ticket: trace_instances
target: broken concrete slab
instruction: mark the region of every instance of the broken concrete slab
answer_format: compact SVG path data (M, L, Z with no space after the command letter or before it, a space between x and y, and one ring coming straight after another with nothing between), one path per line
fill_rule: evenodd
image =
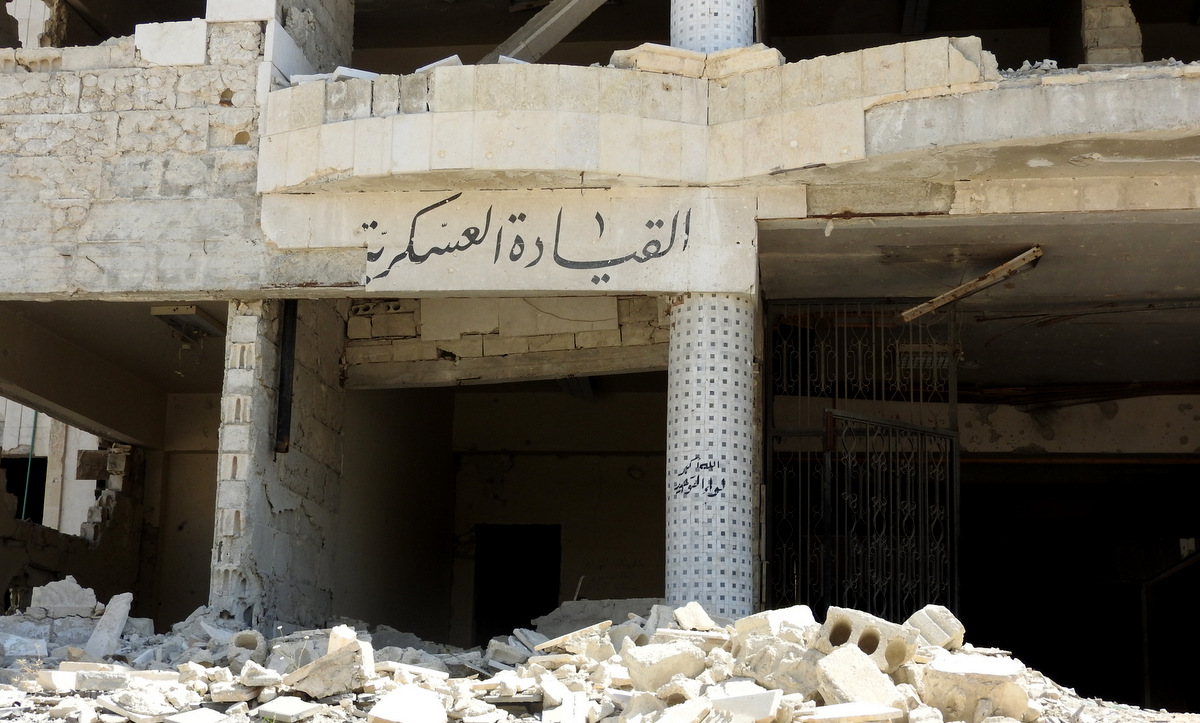
M966 653L938 655L926 666L915 687L924 703L940 710L946 720L976 721L976 716L985 717L995 714L1020 719L1026 716L1029 709L1027 695L1016 682L1025 668L1019 661L1009 658Z
M879 670L875 662L856 646L846 645L821 658L816 664L818 675L818 690L825 704L861 702L872 703L897 708L903 707L903 698L890 678Z
M94 658L100 659L111 655L117 651L120 645L120 637L128 618L133 597L131 593L121 593L113 597L106 606L103 614L84 648L85 652Z
M223 723L230 718L224 713L213 709L200 707L192 710L174 714L166 717L163 723Z
M79 585L73 576L68 575L64 579L33 588L27 613L32 616L44 616L52 618L59 618L75 616L90 617L96 613L97 601L94 591L90 588L85 588Z
M963 646L965 633L965 628L949 609L943 606L930 604L926 606L912 615L904 623L919 630L918 645L935 645L951 650L957 650Z
M352 692L361 688L374 678L374 659L370 644L355 640L353 644L348 644L283 677L283 684L318 699L342 693Z
M692 601L686 605L675 609L673 613L676 622L681 629L696 631L711 631L719 627L698 602Z
M628 621L630 614L645 618L653 606L663 602L661 598L631 598L629 599L577 600L566 601L549 614L536 618L532 622L537 632L552 638L590 626L598 621L607 620L613 625Z
M634 646L627 643L621 652L622 660L629 672L635 690L656 691L678 674L693 679L704 670L705 654L697 647L685 641L641 646Z

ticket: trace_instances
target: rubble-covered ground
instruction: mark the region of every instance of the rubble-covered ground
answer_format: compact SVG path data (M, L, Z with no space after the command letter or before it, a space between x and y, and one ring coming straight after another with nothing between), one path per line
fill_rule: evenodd
M202 607L165 635L156 635L149 620L129 617L131 595L117 595L104 606L70 577L35 590L25 613L0 617L0 639L7 667L0 670L0 718L15 721L65 721L75 723L349 722L359 719L382 723L495 723L538 720L553 723L859 723L886 721L905 723L1200 723L1200 715L1169 714L1078 697L1001 650L971 647L958 620L945 608L930 605L897 624L852 609L831 608L821 624L806 606L768 611L734 621L711 618L696 602L676 609L648 600L571 602L536 622L539 630L519 629L481 649L464 650L431 643L391 628L352 623L268 639Z

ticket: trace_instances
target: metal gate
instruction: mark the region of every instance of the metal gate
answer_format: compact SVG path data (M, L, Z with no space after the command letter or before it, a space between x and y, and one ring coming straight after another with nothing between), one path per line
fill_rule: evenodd
M898 319L898 306L866 303L779 303L769 306L770 383L768 452L766 601L774 608L803 602L822 614L829 605L854 607L894 620L902 620L927 603L956 607L957 477L958 460L955 414L955 329L952 317L941 316L906 324Z

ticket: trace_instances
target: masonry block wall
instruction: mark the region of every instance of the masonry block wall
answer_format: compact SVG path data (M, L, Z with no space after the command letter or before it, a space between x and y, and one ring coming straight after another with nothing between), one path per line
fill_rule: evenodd
M344 335L344 303L302 300L298 309L290 450L276 454L275 436L282 302L232 302L228 326L226 369L221 421L216 521L209 605L228 611L247 626L266 631L279 623L321 625L332 611L334 536L341 458L342 401L340 391L340 362Z
M562 377L578 374L611 373L665 368L668 330L665 301L653 296L604 297L466 298L367 300L354 302L348 322L346 357L348 386L371 387L380 375L401 374L412 385ZM494 363L499 356L523 363L502 365Z
M154 65L137 49L133 38L120 38L96 47L0 49L0 248L20 246L21 264L0 264L0 286L5 296L173 291L223 288L260 252L255 183L258 145L256 87L263 35L260 23L199 23L195 25L201 52L196 65Z
M1083 24L1082 31L1086 63L1098 64L1126 64L1143 62L1141 29L1127 0L1083 0Z
M353 48L353 28L354 0L285 0L280 10L284 27L304 53L307 59L321 72L329 72L340 65L350 65Z

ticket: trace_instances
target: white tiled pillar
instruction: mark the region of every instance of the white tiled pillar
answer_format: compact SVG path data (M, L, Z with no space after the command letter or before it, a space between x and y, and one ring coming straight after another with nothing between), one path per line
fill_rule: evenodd
M754 0L671 0L670 34L672 46L700 52L710 52L752 45L754 41Z
M752 486L756 454L753 431L754 329L755 304L751 298L737 294L703 294L681 296L672 307L668 375L666 530L666 596L668 604L677 606L696 600L711 614L735 619L753 612L754 496Z

